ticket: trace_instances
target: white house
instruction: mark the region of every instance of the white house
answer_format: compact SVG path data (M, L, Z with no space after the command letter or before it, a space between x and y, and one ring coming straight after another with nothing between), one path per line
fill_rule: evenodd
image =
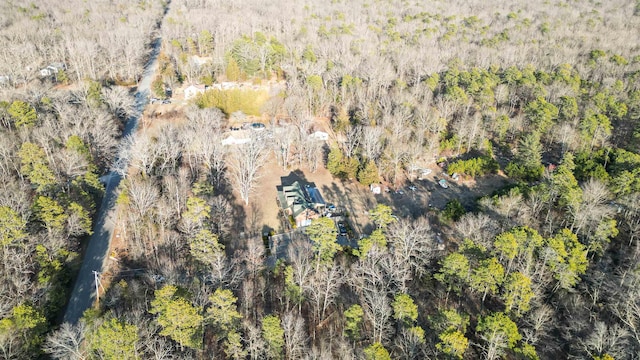
M231 135L226 138L222 140L222 144L226 146L229 145L242 145L251 142L251 138L233 137L235 136Z
M40 70L40 76L45 77L56 75L60 70L65 70L67 66L63 63L53 63L48 66L47 67Z
M321 131L316 131L308 136L310 137L310 138L321 141L326 141L330 138L329 137L328 133Z
M184 96L185 100L188 100L196 96L196 95L204 93L206 89L205 85L191 85L184 89Z

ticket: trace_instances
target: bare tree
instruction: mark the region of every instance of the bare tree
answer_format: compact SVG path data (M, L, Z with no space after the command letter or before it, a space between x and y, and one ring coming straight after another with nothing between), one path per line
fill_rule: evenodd
M249 356L251 360L256 360L263 359L266 347L264 340L262 339L261 332L260 328L250 323L245 321L244 325L246 336L246 346Z
M76 325L72 325L68 323L63 323L59 329L51 333L47 336L45 344L43 348L53 359L62 359L81 360L87 357L82 345L84 338L85 329L84 322L80 322Z
M314 317L318 323L325 319L327 309L332 305L337 295L340 287L344 281L344 277L342 275L343 271L340 266L335 265L331 266L322 266L317 268L311 279L303 288L303 289L308 295L312 303L314 311Z
M278 160L281 164L284 170L288 169L292 150L293 146L294 146L295 134L294 128L291 126L285 126L274 129L274 151ZM302 135L305 136L306 134Z
M420 218L416 220L401 219L390 226L388 234L389 247L394 259L394 265L392 269L399 272L409 274L402 277L402 279L410 279L414 273L419 276L427 271L427 265L431 260L437 251L428 219L424 218ZM404 281L401 288L405 288Z
M599 180L591 179L582 186L583 197L580 204L573 215L574 220L570 228L578 233L589 233L595 229L604 218L610 218L612 215L612 208L606 204L611 195L607 186Z
M386 290L378 289L372 289L364 291L363 298L364 299L363 306L367 318L371 325L372 333L372 340L375 342L382 342L387 340L391 333L391 329L390 320L392 312Z
M384 132L381 127L373 126L367 126L362 128L362 135L361 144L363 153L366 158L377 163L383 147L382 136Z
M111 112L120 119L124 120L133 112L135 104L134 101L134 97L130 94L128 89L120 86L116 86L108 88L104 88L102 94L103 100Z
M492 240L499 230L497 222L486 214L482 213L477 214L469 213L461 217L455 224L456 229L463 239L470 239L477 243L482 244L488 248L492 248Z
M362 128L355 126L351 128L346 132L346 136L343 145L345 156L350 158L354 156L355 152L359 145L361 141L362 133Z
M285 347L285 352L288 359L296 359L301 358L306 353L307 347L307 337L305 331L304 319L297 314L290 312L284 315L282 319L282 326L284 331Z
M578 340L586 354L592 357L608 354L614 357L621 357L625 352L626 340L625 342L626 332L619 325L607 326L603 321L596 321L592 329L592 331L586 338Z
M212 176L215 185L219 185L223 177L224 173L225 163L224 158L227 152L222 143L223 123L224 115L219 109L207 109L189 108L187 112L187 117L189 121L181 133L184 150L188 163L191 167L194 174L199 166L203 166Z
M230 170L229 176L231 177L232 181L245 205L249 205L249 198L252 192L255 190L256 184L260 177L260 169L264 166L267 154L264 146L264 142L259 136L254 136L249 143L237 147L232 150L228 159L227 165Z
M130 202L130 207L140 218L144 218L154 207L159 197L159 192L157 186L152 182L134 178L127 184L127 191Z

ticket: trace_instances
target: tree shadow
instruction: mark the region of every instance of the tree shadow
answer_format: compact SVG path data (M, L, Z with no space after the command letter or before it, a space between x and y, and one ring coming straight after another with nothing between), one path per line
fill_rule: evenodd
M227 200L230 207L230 210L228 214L230 221L229 228L232 229L230 234L222 234L223 244L224 244L228 255L232 255L235 250L242 248L244 244L235 241L231 241L231 238L242 238L249 230L246 225L246 222L248 215L244 207L239 203L231 185L226 181L221 181L216 189L216 193L223 196Z
M314 186L316 185L308 181L305 175L302 170L298 169L290 172L288 175L281 177L281 185L277 187L280 192L283 186L288 186L292 185L296 181L302 184L302 185L307 184Z

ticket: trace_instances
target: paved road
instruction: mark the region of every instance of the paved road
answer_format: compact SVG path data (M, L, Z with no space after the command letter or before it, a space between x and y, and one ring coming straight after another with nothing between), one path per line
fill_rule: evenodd
M105 176L107 180L105 188L105 195L97 214L92 235L84 255L83 261L64 315L64 322L76 324L86 310L91 307L95 300L95 277L93 271L101 272L108 252L114 224L116 191L123 176L117 171L113 170ZM128 119L123 134L123 139L135 133L140 118L147 104L150 87L155 72L158 66L157 61L162 38L158 36L151 45L152 49L149 60L145 66L142 78L138 85L138 89L135 95L135 107L133 113ZM126 169L127 165L123 156L118 156L114 163L117 168ZM121 155L128 149L121 149Z

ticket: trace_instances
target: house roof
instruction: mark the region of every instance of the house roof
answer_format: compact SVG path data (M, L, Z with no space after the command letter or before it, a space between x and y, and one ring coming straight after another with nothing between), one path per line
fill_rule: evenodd
M318 189L310 184L305 184L303 187L297 180L290 185L283 185L278 188L278 196L281 208L290 210L291 214L295 217L307 210L317 212L319 207L324 207L325 203Z
M226 138L222 140L222 144L225 145L240 145L245 144L251 142L251 138L243 137L236 137L232 135L231 135Z

